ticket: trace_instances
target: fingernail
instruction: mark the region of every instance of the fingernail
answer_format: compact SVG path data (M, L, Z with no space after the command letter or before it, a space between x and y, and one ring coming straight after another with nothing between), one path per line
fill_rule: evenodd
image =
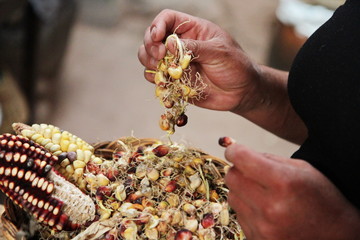
M153 26L150 31L152 39L154 39L156 37L156 33L157 29L156 26Z
M235 140L229 137L221 137L218 142L220 146L227 147L236 142Z

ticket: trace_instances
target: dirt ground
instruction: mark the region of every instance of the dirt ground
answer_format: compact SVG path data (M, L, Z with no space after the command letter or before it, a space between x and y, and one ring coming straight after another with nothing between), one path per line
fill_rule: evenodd
M274 29L275 12L278 2L274 0L200 0L196 1L186 0L181 1L163 0L150 1L132 0L110 0L105 2L97 0L84 0L79 2L79 17L73 29L67 52L59 88L61 97L57 99L57 105L51 109L51 115L45 118L40 113L37 118L37 122L45 122L53 124L65 129L90 142L113 140L121 136L150 137L164 139L165 133L158 128L158 120L164 109L154 97L154 86L143 79L143 68L137 58L137 49L142 43L144 31L158 12L165 8L171 8L211 20L225 28L239 41L246 52L255 60L261 63L267 63L268 54ZM183 128L179 128L172 139L179 142L185 142L216 156L223 157L223 149L217 145L218 138L222 136L230 136L238 140L238 142L249 146L259 151L268 152L288 156L298 147L280 139L243 119L231 113L206 110L191 105L188 109L189 123Z

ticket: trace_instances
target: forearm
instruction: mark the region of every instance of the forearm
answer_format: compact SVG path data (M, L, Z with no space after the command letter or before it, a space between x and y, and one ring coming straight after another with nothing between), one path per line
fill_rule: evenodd
M288 73L286 72L274 69L264 66L260 66L259 73L259 79L257 79L257 83L253 93L247 97L252 106L245 111L242 109L236 108L233 112L242 116L250 121L284 139L299 144L303 143L307 136L307 130L303 122L296 113L290 103L287 90Z

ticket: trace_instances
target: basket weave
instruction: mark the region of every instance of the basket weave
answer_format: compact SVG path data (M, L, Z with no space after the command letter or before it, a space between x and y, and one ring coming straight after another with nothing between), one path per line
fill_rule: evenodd
M19 208L17 205L13 204L11 200L7 198L4 203L5 210L1 217L1 223L3 226L3 236L8 240L24 240L28 239L25 234L29 230L30 220L28 216L23 209ZM100 142L93 144L94 150L95 155L106 159L111 160L115 151L121 151L123 147L119 142L119 140L126 143L128 147L129 146L134 148L145 147L161 143L158 139L148 138L136 139L138 138L130 138L121 138L114 141L106 141ZM210 155L198 149L192 148L189 149L195 152L200 153L201 158L206 159L211 159L217 170L219 175L224 176L224 167L229 164L224 160ZM30 239L36 239L36 232L35 237Z

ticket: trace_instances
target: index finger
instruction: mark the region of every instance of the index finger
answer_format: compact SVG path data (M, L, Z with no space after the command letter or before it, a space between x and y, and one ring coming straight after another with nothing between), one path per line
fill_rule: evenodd
M157 15L153 21L150 29L151 33L152 40L159 42L164 40L167 35L174 33L175 29L177 34L181 34L187 31L193 27L194 21L191 20L196 18L188 14L172 10L167 9L162 11ZM187 24L181 24L187 22Z
M280 181L281 173L279 166L280 162L269 158L265 155L254 151L244 146L237 144L232 144L226 148L225 155L226 159L232 163L234 168L238 169L244 176L257 182L262 184L263 186L267 186L267 183L271 183Z

